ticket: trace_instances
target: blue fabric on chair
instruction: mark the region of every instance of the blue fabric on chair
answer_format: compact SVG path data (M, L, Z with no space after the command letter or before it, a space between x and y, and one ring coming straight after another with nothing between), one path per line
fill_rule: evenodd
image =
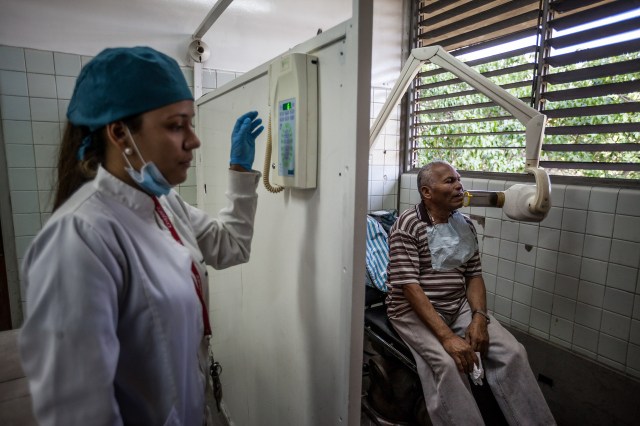
M387 233L380 223L374 218L367 216L366 260L367 284L374 286L383 292L387 291L386 283L387 275L387 266L389 261L388 246L387 241L388 237Z

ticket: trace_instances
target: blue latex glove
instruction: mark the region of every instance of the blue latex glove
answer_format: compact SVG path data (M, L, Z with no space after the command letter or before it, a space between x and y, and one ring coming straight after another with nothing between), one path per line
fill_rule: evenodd
M238 165L248 170L252 170L255 154L255 141L257 137L264 130L264 126L261 126L262 121L258 116L258 111L252 111L244 114L237 119L231 135L231 147L230 164L234 165Z

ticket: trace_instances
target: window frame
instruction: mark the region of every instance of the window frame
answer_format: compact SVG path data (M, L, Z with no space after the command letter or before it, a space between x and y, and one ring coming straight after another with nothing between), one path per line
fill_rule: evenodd
M548 52L550 44L546 41L551 30L548 23L552 16L549 10L551 0L538 0L539 7L536 13L539 13L537 31L538 30L534 76L532 80L531 103L545 112L541 105L541 100L545 93L545 82L542 77L546 75ZM414 130L416 113L417 84L415 80L402 101L401 111L405 115L400 137L403 151L401 169L404 172L414 171L418 168L410 166L414 162L415 140ZM454 9L461 4L474 8L470 2L455 0L435 0L417 1L412 2L410 10L411 16L407 21L411 23L410 34L408 38L409 49L420 46L419 40L421 40L420 23L427 20L420 17L420 13L427 8L433 8L439 5L449 7L443 14L449 13L455 15ZM579 176L570 176L550 173L554 183L625 187L636 188L640 187L640 179ZM497 178L501 176L508 180L515 181L526 181L533 180L531 176L526 174L523 167L522 173L513 173L460 169L461 174L465 175L482 176L486 178ZM608 3L606 7L611 7L611 0L580 0L580 4L587 9L590 5L600 3ZM522 6L532 1L514 0L510 1L502 1L503 5ZM565 3L575 8L575 0L556 0L556 4ZM546 161L540 161L542 167L548 170L545 166ZM640 166L640 162L634 163L636 167ZM493 2L488 0L485 5ZM545 151L550 153L553 148ZM635 149L630 152L640 152ZM474 1L474 7L478 7ZM439 43L427 43L426 45Z

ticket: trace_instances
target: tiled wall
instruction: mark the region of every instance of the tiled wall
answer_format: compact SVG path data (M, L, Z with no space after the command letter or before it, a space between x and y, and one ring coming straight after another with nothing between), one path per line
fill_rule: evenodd
M5 46L0 46L0 109L10 197L17 260L19 265L29 244L51 215L52 193L58 148L66 119L65 115L76 80L82 66L91 58L78 55ZM203 92L206 93L236 77L237 73L205 69L203 73ZM197 201L196 192L195 166L189 170L187 180L177 188L186 201L195 205ZM188 83L193 87L193 69L183 68ZM10 286L16 284L10 280Z
M552 185L552 209L541 223L514 222L505 216L500 208L465 208L461 210L474 218L478 232L489 308L500 321L632 376L640 379L640 190L566 185ZM409 173L402 176L400 195L401 211L418 202L416 174ZM462 178L465 189L502 190L511 186L514 182Z
M370 152L369 167L369 211L384 209L397 209L398 186L400 170L399 166L400 162L399 139L400 130L399 107L391 114L387 123L377 138ZM371 125L373 123L388 96L390 89L374 87L371 94L372 103L371 108Z

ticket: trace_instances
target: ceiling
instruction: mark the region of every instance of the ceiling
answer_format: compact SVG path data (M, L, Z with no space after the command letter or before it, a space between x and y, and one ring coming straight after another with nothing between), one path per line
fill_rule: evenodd
M107 46L150 45L172 56L184 65L189 63L188 46L195 32L217 0L0 0L0 44L12 46L72 53L93 56ZM234 0L204 36L202 40L209 46L211 55L203 67L242 72L247 71L317 34L318 29L326 30L350 18L352 13L352 0ZM390 79L389 70L399 70L400 54L399 48L402 0L375 0L376 27L381 29L381 42L374 49L374 58L385 52L393 58L384 59L378 79L380 84ZM389 29L394 33L390 38Z

